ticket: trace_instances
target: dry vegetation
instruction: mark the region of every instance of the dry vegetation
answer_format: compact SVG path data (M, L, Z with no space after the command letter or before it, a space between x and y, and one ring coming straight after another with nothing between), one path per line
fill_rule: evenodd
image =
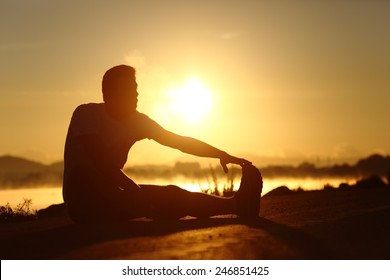
M31 209L32 201L31 199L22 199L24 200L20 203L14 208L11 207L9 203L8 203L4 206L0 206L0 223L18 222L23 221L33 220L37 218L37 211Z

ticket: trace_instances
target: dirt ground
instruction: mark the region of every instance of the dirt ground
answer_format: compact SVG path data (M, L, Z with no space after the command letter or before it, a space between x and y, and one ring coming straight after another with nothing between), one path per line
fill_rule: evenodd
M390 188L379 189L337 190L317 191L280 195L267 195L262 198L260 214L258 218L244 219L233 216L219 216L206 219L196 219L188 217L177 221L152 221L144 219L130 221L126 223L105 225L75 225L64 215L20 223L0 224L0 259L337 259L390 259Z

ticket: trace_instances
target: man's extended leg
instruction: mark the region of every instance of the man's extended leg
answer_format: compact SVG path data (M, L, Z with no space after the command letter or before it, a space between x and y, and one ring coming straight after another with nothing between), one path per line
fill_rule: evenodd
M237 192L234 197L226 198L200 193L190 192L173 185L164 186L146 185L140 185L143 196L145 201L149 201L151 206L150 212L145 215L152 218L164 218L168 219L184 217L184 216L205 217L227 214L237 214L241 216L256 216L259 214L260 202L260 198L262 190L262 180L261 175L257 168L251 165L243 166L243 175L241 181L240 188Z
M227 198L219 197L202 193L191 192L172 185L165 186L147 185L140 185L142 192L144 192L146 199L151 202L151 211L147 214L150 218L171 219L179 218L187 216L200 217L208 217L216 215L229 214L235 214L237 209L235 200L232 198Z

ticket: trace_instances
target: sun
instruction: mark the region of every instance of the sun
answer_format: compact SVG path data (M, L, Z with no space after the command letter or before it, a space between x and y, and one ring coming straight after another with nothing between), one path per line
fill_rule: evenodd
M197 124L209 114L212 106L212 94L210 90L199 79L195 77L190 77L185 83L178 87L172 89L168 91L168 95L170 99L170 108L173 114L177 117L190 124Z

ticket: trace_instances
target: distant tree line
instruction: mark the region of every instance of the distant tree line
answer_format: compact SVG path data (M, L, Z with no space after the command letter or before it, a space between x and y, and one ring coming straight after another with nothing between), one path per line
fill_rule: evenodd
M354 165L345 164L322 167L317 167L313 164L308 162L304 162L297 166L287 165L278 165L259 167L264 178L287 177L291 178L310 177L316 178L321 177L343 177L362 178L374 175L384 178L385 177L390 178L390 156L384 156L375 154L360 160ZM58 162L50 165L46 165L20 158L9 156L2 156L0 159L0 188L15 187L31 187L49 185L61 185L63 174L63 162ZM215 180L215 176L224 176L221 168L216 166L211 166L207 168L202 168L198 163L190 162L177 162L174 167L150 165L137 166L125 169L126 174L136 179L141 178L149 179L156 178L163 178L168 179L180 176L192 179L201 180ZM233 179L239 179L241 175L240 167L231 167L229 176Z
M297 166L268 166L260 169L264 177L340 177L365 177L375 175L382 177L386 177L390 175L390 156L384 156L377 154L375 154L360 160L354 165L345 164L321 167L316 167L313 163L304 162Z

